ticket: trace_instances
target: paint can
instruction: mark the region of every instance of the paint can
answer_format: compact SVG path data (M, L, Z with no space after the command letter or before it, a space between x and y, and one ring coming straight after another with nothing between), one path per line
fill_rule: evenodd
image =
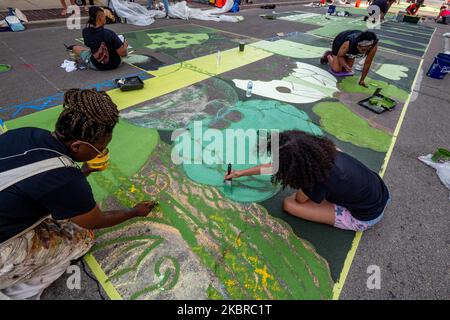
M89 167L90 168L97 171L103 171L107 169L109 165L109 150L105 148L104 152L93 159L86 162Z
M433 64L430 67L427 73L427 76L433 78L438 79L442 79L444 78L446 74L450 72L450 55L441 53L435 57Z
M242 52L244 51L245 47L245 43L244 41L240 41L239 44L239 51Z

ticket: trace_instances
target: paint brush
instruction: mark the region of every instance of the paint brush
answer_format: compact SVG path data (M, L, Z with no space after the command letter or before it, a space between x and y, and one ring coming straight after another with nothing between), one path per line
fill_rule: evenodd
M227 194L231 194L232 190L232 180L231 178L229 179L225 179L224 182L224 192ZM232 170L232 166L231 164L232 163L228 164L227 172L227 176L231 174Z

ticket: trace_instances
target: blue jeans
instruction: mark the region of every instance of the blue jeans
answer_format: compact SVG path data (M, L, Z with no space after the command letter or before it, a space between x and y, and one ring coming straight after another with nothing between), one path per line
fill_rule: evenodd
M165 10L167 16L169 13L169 1L167 0L163 0L163 3ZM153 1L151 0L147 0L147 9L152 9L153 5Z

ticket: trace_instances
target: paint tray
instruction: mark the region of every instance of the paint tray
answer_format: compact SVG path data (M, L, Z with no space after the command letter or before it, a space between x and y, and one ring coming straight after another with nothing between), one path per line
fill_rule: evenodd
M392 99L381 94L381 88L378 88L371 97L365 99L358 102L359 105L368 109L378 114L380 114L384 112L385 111L392 111L395 107L397 103L396 101Z
M137 76L133 76L131 77L116 79L115 81L117 85L121 90L122 91L128 91L141 89L145 86L144 85L143 81Z

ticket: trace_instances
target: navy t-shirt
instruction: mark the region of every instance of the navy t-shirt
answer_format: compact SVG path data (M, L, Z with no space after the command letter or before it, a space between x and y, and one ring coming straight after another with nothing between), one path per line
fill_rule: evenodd
M369 169L356 159L345 153L338 152L336 159L327 180L315 186L310 190L302 190L313 202L320 203L324 200L347 208L356 219L363 221L368 221L377 218L383 211L389 198L389 194L388 189L379 175Z
M58 168L34 176L21 181L0 192L0 243L24 230L45 216L51 214L54 219L59 220L68 219L92 210L96 205L91 188L84 174L78 168ZM68 151L65 145L52 136L49 131L36 128L22 128L8 131L0 136L0 158L8 157L12 155L20 154L30 149L39 148L51 149L68 156ZM2 172L35 162L59 156L56 152L39 150L30 152L25 155L5 160L0 160L0 172Z
M381 12L385 14L387 13L390 7L389 3L388 5L388 0L374 0L372 3L372 5L375 5L379 7Z
M109 70L117 68L121 62L121 58L117 52L118 48L122 47L123 43L117 35L116 33L108 29L102 27L98 28L90 27L86 27L82 32L85 45L90 48L92 54L91 61L98 69L103 70ZM108 63L104 64L100 63L94 58L93 54L97 52L102 42L106 42L105 43L108 49L109 57Z

